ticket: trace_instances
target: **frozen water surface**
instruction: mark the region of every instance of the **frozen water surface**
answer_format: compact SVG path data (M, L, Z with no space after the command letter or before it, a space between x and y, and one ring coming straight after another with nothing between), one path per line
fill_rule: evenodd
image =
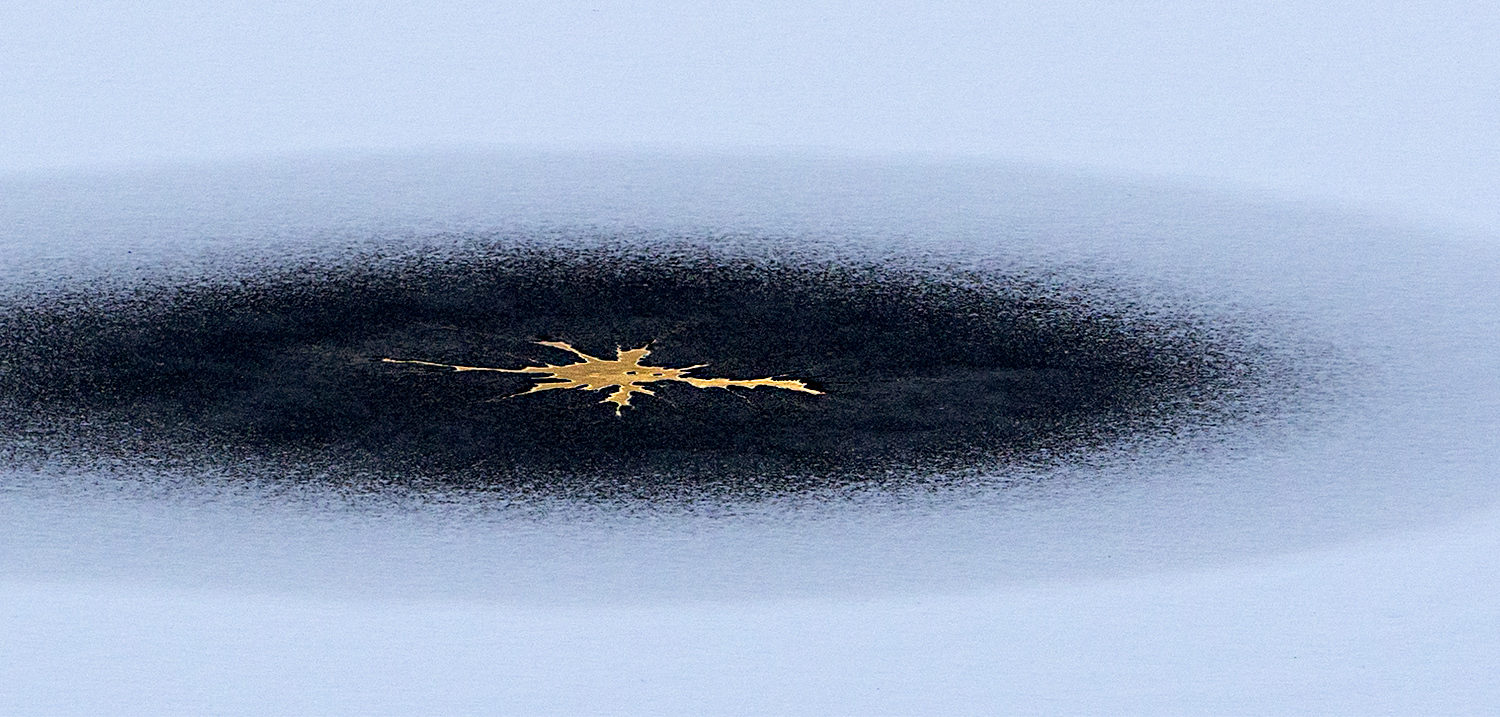
M493 231L537 235L811 240L941 266L984 260L1079 290L1097 304L1208 323L1287 371L1261 387L1264 412L1183 416L1178 434L1148 432L1021 486L945 490L630 509L406 493L343 492L210 474L143 481L149 457L122 442L109 469L6 453L0 484L0 713L805 713L1486 714L1500 712L1500 514L1496 502L1496 254L1500 252L1499 5L1469 2L1047 3L608 2L484 3L51 3L13 0L0 6L0 308L64 293L181 285L260 270ZM552 148L573 154L335 156L339 152L502 145ZM1006 158L1041 170L961 159ZM219 163L172 170L160 162Z
M199 280L292 259L356 256L378 239L386 248L494 232L657 239L758 237L853 248L884 261L981 262L1090 287L1098 301L1225 325L1281 373L1262 416L1205 419L1177 437L1152 434L1079 459L1027 467L1024 481L661 504L587 502L436 490L344 490L319 481L240 480L234 469L148 473L127 461L108 471L28 461L0 482L0 570L7 609L0 702L27 711L611 711L955 711L996 707L1221 711L1469 709L1495 703L1496 606L1482 597L1496 574L1496 422L1500 256L1484 241L1431 235L1325 210L979 163L605 154L416 155L317 160L8 181L0 221L6 301L13 307L71 287ZM1251 706L1235 697L1251 690L1267 700Z

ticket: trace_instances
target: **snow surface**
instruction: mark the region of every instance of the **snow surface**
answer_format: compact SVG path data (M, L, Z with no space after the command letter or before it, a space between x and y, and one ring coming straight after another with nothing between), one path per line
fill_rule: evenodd
M1500 711L1500 487L1496 480L1500 408L1500 223L1494 52L1485 50L1500 13L1467 5L1266 5L1231 11L1208 5L979 7L537 5L512 9L95 4L64 9L16 3L1 10L0 263L6 297L78 277L192 272L292 252L319 252L370 236L481 228L587 227L655 232L775 232L1059 267L1158 292L1162 305L1260 318L1264 332L1340 367L1335 395L1310 397L1296 419L1192 453L1145 454L1024 493L672 513L527 512L460 502L417 505L183 485L166 488L97 476L6 475L0 493L0 713L555 712L1467 713ZM474 149L492 143L523 143L553 151Z

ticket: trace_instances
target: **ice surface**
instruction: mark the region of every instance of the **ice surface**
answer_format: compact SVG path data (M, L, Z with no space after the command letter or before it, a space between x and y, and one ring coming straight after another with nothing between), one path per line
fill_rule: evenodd
M1439 576L1459 589L1484 581L1495 499L1496 302L1495 253L1334 214L1282 209L1204 193L1156 191L983 166L614 155L428 156L143 174L115 179L13 184L8 239L13 291L105 278L194 272L298 253L338 253L365 235L410 236L498 227L806 236L971 260L1035 266L1109 282L1124 296L1174 309L1258 317L1261 332L1311 373L1294 413L1268 426L1237 429L1199 447L1151 447L1020 490L632 511L478 504L462 498L392 502L313 489L288 495L264 487L25 473L7 478L0 559L24 635L8 659L31 671L45 653L61 663L35 675L87 669L117 643L57 622L123 600L136 627L198 603L181 630L123 635L185 686L207 678L180 650L228 642L249 664L291 666L334 648L354 685L384 670L410 669L412 695L368 696L372 710L424 699L421 685L444 685L445 699L509 699L463 672L546 660L589 659L602 695L617 691L618 665L665 650L655 639L758 665L728 668L773 681L819 658L777 642L778 624L822 626L816 650L852 649L878 663L826 679L896 681L899 700L922 700L938 691L982 704L1008 689L937 669L949 658L1006 671L1016 644L1079 645L1120 681L1199 669L1254 671L1257 640L1286 641L1261 669L1188 695L1210 710L1241 680L1317 681L1351 650L1365 654L1399 638L1355 627L1348 614L1290 614L1284 601L1350 600L1400 623L1423 594L1444 593L1428 564L1402 593L1368 553L1410 558L1433 549L1480 559ZM1032 679L1051 679L1056 693L1086 698L1067 684L1094 669L1055 653L1013 688L1040 698ZM185 699L163 682L135 688L126 673L90 698ZM661 690L687 690L702 680L692 659L654 666ZM1349 643L1310 653L1311 673L1292 669L1312 631L1343 629ZM541 700L583 674L539 668L528 698ZM1451 643L1432 638L1398 660L1441 660L1486 632ZM421 639L390 637L416 651L396 665L377 641L435 621ZM1244 641L1218 663L1194 661L1193 652L1230 636ZM873 639L920 642L932 657L919 661L894 643L883 669ZM53 699L43 680L19 679L18 705ZM1450 596L1452 627L1490 608ZM1155 710L1173 689L1137 687L1141 709ZM323 615L327 643L299 639L312 615ZM248 671L240 695L256 694L276 673ZM336 649L367 627L377 642ZM1203 629L1169 637L1186 613ZM1128 667L1132 650L1144 650L1155 665ZM1110 628L1088 633L1083 615L1099 615ZM1346 564L1347 576L1323 583L1330 563ZM1425 527L1475 520L1482 530ZM811 694L779 696L813 710Z
M1200 454L1156 456L1006 499L778 507L719 514L525 516L462 505L394 505L186 485L164 488L94 476L6 475L0 495L0 713L625 712L1473 713L1500 710L1497 424L1500 420L1499 276L1493 11L1458 2L1394 10L1371 3L1219 9L1210 5L917 8L555 6L486 11L455 4L432 10L98 4L67 9L18 2L1 11L0 297L88 277L197 272L274 255L329 251L361 237L500 226L683 232L714 230L845 237L1080 271L1194 310L1261 316L1268 336L1355 367L1295 420ZM542 144L562 153L404 152L415 146ZM276 156L354 148L347 157ZM634 155L620 146L669 145Z
M1500 700L1495 683L1497 624L1489 593L1500 565L1500 517L1492 511L1439 529L1217 568L1103 580L1037 582L982 591L847 599L658 602L605 607L519 606L477 601L383 600L112 585L7 583L6 680L0 696L28 712L183 713L783 713L936 714L1018 712L1185 714L1415 714L1471 712Z

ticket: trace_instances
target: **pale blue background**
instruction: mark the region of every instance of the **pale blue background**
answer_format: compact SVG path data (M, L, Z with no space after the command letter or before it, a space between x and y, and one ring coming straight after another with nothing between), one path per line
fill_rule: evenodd
M518 146L880 155L974 155L1079 174L1333 206L1413 229L1403 236L1433 285L1404 287L1391 301L1417 316L1423 292L1475 286L1429 267L1491 261L1500 240L1500 3L0 3L0 178L27 178L296 154ZM387 525L336 527L328 537L307 517L238 513L235 506L46 503L6 529L70 559L85 578L40 579L47 565L0 575L0 713L1483 713L1500 711L1500 517L1487 494L1472 509L1399 532L1114 576L1034 579L965 590L734 600L633 599L618 604L367 595L339 572L402 553L402 537ZM1415 447L1360 447L1421 476L1421 466L1493 454L1472 402L1495 403L1493 356L1478 351L1468 369L1492 377L1469 392L1454 391L1452 416L1467 416L1446 441L1422 434ZM281 578L317 589L235 589L219 572L262 576L288 563L310 574ZM1430 334L1493 342L1496 315L1472 308L1458 329L1435 321ZM1452 483L1494 485L1493 461ZM6 566L26 565L44 551L0 550ZM460 537L422 534L428 555ZM827 561L824 542L787 547ZM612 568L628 594L628 554ZM1432 435L1450 435L1435 402ZM586 568L590 558L558 556L558 564ZM93 554L134 558L95 567ZM1331 310L1311 299L1303 308L1315 317Z
M702 148L835 148L877 154L911 151L976 154L1122 174L1222 180L1293 196L1352 200L1396 213L1424 212L1445 221L1500 225L1500 4L1481 2L629 2L65 3L11 1L0 5L0 170L255 155L293 151L507 143L572 147L638 145Z

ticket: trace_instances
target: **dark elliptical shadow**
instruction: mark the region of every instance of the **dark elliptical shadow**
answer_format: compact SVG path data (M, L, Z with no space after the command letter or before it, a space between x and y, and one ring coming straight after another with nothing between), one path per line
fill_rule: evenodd
M723 254L697 247L567 249L478 244L466 253L308 265L179 286L138 284L125 289L56 291L0 309L0 428L9 460L374 484L400 489L440 486L580 497L758 496L839 486L951 480L1117 442L1133 434L1174 431L1185 423L1230 419L1258 375L1254 352L1197 323L1146 318L1074 298L1019 275L980 275L856 260L788 261ZM633 358L644 370L699 368L673 375L742 385L697 385L684 379L642 383L612 403L624 381L602 390L538 388L560 380L556 373L454 370L454 366L501 369L569 365L642 347L651 353Z

